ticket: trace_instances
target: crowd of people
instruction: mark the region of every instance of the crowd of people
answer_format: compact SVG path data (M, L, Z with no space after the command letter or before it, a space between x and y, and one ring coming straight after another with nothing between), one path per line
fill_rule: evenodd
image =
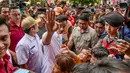
M34 6L30 6L26 5L22 7L16 4L10 6L7 4L1 5L0 10L0 73L130 73L130 32L129 15L130 7L126 8L122 8L118 5L113 6L105 5L83 5L85 6L67 4L65 1L57 1L56 4L51 4L48 6L43 6L39 4Z

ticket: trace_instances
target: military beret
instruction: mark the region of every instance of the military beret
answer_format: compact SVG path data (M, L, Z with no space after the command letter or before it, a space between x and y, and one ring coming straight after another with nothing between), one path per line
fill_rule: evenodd
M117 27L123 24L124 19L122 15L120 13L116 12L113 12L109 13L107 15L103 16L104 21L108 23L110 25L114 27Z

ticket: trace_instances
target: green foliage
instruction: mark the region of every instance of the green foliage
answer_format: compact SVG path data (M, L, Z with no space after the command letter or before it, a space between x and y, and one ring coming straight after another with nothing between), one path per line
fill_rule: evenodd
M91 4L100 3L101 0L69 0L73 3L77 3L80 4L78 3L83 4Z

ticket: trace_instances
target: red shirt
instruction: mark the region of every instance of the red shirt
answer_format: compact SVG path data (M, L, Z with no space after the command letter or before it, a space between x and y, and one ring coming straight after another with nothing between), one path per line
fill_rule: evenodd
M68 18L72 25L73 27L75 23L75 22L74 18L71 16Z
M24 32L21 26L21 22L20 21L20 26L17 26L14 22L10 20L9 24L10 22L10 29L11 35L10 36L11 40L10 49L15 52L15 48L17 44L24 35Z
M88 24L90 27L94 28L95 23L94 25L94 23L89 21Z
M10 63L9 58L10 57L6 54L3 58L3 62L1 59L0 62L0 73L14 73L14 71L15 71L19 68L15 67L12 67L14 66Z

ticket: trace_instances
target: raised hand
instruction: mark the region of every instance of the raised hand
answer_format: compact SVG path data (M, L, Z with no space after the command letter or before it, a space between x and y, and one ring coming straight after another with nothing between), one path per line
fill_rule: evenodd
M45 26L47 31L48 32L44 33L42 38L43 44L47 45L50 44L53 34L59 27L58 22L56 22L56 18L55 13L52 9L48 9L46 12L46 16L47 17L43 18L44 23L45 21Z
M55 13L52 9L48 9L46 12L46 18L43 18L43 20L45 23L45 25L47 32L52 32L56 31L56 30L58 26L57 26Z

